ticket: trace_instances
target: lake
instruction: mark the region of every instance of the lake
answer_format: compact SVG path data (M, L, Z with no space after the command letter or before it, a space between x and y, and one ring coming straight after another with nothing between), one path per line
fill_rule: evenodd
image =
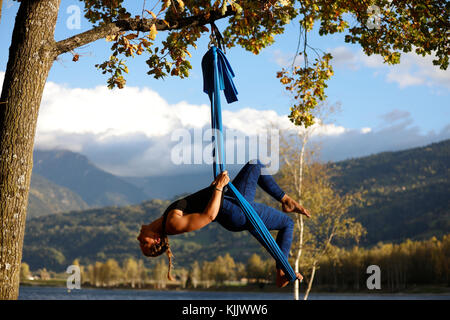
M72 290L70 293L66 288L56 287L36 287L22 286L20 289L19 299L22 300L292 300L293 296L291 292L282 293L260 292L239 292L187 291L169 291L147 290L100 289L90 289ZM380 294L376 293L370 294L338 294L312 293L309 300L414 300L450 300L450 294Z

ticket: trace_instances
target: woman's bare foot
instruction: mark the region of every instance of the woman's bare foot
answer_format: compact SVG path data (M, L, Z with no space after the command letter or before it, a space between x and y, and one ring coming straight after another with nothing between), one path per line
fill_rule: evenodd
M283 212L289 213L294 212L305 215L310 219L310 215L309 211L299 204L296 201L286 194L285 194L281 201L282 205L282 208Z
M282 288L289 284L289 281L284 272L282 269L277 269L276 284L279 288ZM301 282L303 278L303 276L299 273L297 273L297 279L301 280L299 281Z

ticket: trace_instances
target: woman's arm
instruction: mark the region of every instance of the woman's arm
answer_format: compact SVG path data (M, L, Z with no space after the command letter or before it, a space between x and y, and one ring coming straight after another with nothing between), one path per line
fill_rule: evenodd
M174 210L174 214L170 215L168 218L167 224L168 232L176 234L197 230L211 223L216 218L220 208L220 204L222 196L223 188L228 184L229 180L227 170L218 175L212 184L214 187L211 199L209 201L204 211L200 213L192 213L184 216L180 210Z

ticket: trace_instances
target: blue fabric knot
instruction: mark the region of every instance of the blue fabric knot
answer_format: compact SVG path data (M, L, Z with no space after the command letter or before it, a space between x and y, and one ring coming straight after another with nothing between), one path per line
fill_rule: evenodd
M204 56L202 60L203 80L203 91L211 96L214 91L214 50L217 54L217 64L219 85L219 89L224 91L224 94L228 103L232 103L238 100L237 95L238 93L232 79L235 75L224 53L218 48L213 46L208 51Z

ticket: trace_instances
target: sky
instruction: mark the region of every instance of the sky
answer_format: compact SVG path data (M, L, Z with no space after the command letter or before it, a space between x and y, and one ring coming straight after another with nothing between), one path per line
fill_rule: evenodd
M74 51L81 56L78 62L73 62L71 53L59 56L50 72L40 108L35 143L35 149L67 149L84 154L97 166L114 174L128 176L144 176L176 174L187 169L174 163L173 152L177 143L172 136L180 128L192 132L210 127L209 99L202 91L201 59L208 47L208 37L198 43L198 49L191 48L193 68L189 79L169 78L157 81L146 74L148 70L144 56L128 60L127 88L110 90L106 88L106 77L93 66L108 59L110 43L102 39ZM450 138L450 70L444 71L431 64L432 57L420 57L411 52L402 56L401 64L394 66L385 65L379 56L366 56L358 45L345 43L343 34L321 37L314 29L309 36L310 46L332 53L335 74L329 82L326 91L328 105L340 105L340 111L332 115L333 122L326 121L314 130L312 141L320 142L322 161L337 161L387 151L400 150L420 146ZM292 64L299 34L298 21L286 25L286 33L275 38L275 43L256 56L237 46L225 52L236 74L234 81L239 93L239 101L228 105L223 101L223 122L225 128L250 136L262 133L270 123L287 130L296 130L287 118L292 101L276 78L276 72ZM0 82L2 84L7 62L9 45L19 3L7 0L3 4L0 28ZM81 16L79 29L70 26L77 8L81 9L79 1L62 0L55 36L57 41L90 29L92 25ZM126 1L138 15L142 9L142 2ZM225 21L217 24L222 31L225 27ZM160 32L158 36L162 39L166 33Z

